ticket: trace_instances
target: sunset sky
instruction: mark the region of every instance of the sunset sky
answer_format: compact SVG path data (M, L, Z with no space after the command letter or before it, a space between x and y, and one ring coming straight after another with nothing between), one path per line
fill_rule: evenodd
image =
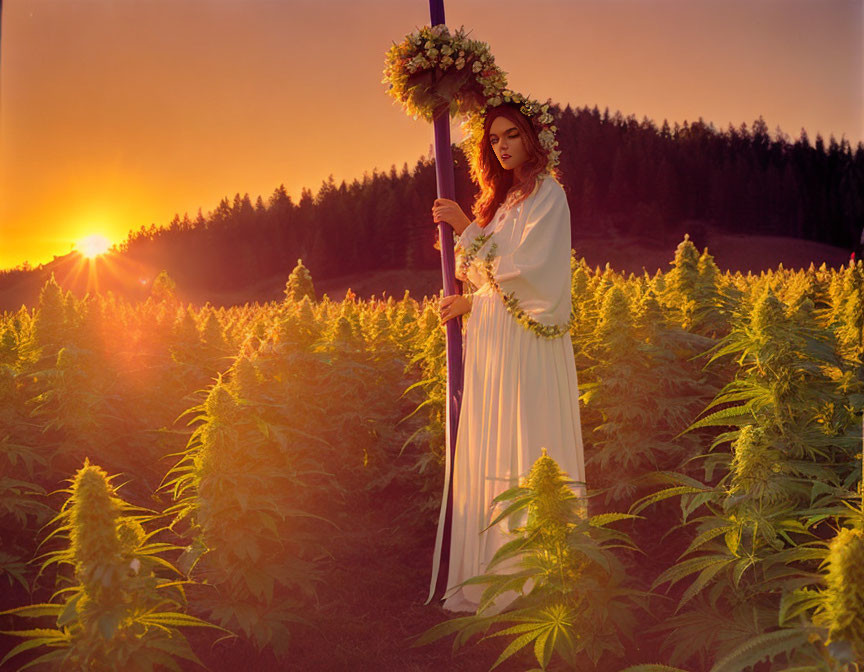
M408 117L380 83L387 48L430 20L427 0L37 0L5 0L0 31L0 268L43 263L70 251L78 239L99 234L117 243L142 226L167 225L174 213L208 214L222 197L246 193L266 199L282 183L295 200L304 186L316 193L331 172L337 184L408 162L409 167L430 150L432 126ZM538 0L529 2L444 0L448 26L472 29L471 37L488 42L512 89L534 98L653 119L658 125L702 118L721 130L763 117L773 135L778 126L794 140L804 127L809 136L864 141L864 39L864 0ZM453 121L453 141L459 140L458 119Z

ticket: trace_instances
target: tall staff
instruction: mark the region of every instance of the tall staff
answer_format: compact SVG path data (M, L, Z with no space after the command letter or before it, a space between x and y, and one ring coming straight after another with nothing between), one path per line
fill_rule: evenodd
M447 389L445 468L445 488L448 494L445 512L445 526L440 555L442 559L437 576L435 592L446 587L447 570L449 565L450 532L452 517L452 473L462 395L463 375L462 341L461 334L462 321L460 317L445 322L446 336ZM451 148L449 106L441 105L433 121L437 192L437 197L455 200L455 183ZM438 224L438 233L441 258L444 295L448 296L459 293L455 276L455 259L453 238L448 224L441 220ZM430 0L430 26L445 24L443 0Z
M401 43L396 43L388 50L382 83L388 83L388 94L403 104L406 111L416 119L421 116L433 124L438 198L453 200L455 194L449 123L451 116L472 114L485 106L489 96L502 90L506 84L506 73L497 67L486 43L468 38L461 28L451 35L445 24L443 0L430 0L431 25L408 35ZM445 490L447 500L442 502L439 523L444 522L447 531L436 540L431 593L446 587L452 515L452 491L451 484L463 382L462 328L461 319L446 320L447 401L446 408ZM455 275L454 237L444 220L438 226L444 293L448 296L460 293Z

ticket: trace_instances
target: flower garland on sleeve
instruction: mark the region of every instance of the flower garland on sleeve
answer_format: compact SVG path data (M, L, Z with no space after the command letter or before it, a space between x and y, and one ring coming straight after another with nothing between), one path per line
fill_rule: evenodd
M552 339L559 337L570 332L576 321L576 314L571 303L571 309L570 316L566 325L546 325L532 318L522 309L514 292L504 292L494 276L492 265L498 245L493 241L489 251L481 263L490 284L502 298L508 311L518 322L531 331L537 336Z
M489 239L491 238L492 234L479 234L465 251L465 266L470 265L474 260L478 252Z
M490 238L492 234L482 234L478 235L467 249L463 249L458 243L459 237L454 234L454 242L457 246L457 250L462 251L462 255L457 252L457 270L463 269L467 269L475 259L478 251ZM469 280L464 280L472 294L479 289Z

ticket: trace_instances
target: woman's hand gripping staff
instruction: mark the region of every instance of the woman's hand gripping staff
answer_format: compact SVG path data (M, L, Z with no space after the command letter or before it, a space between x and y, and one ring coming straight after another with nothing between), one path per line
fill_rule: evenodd
M432 209L433 219L436 223L443 221L450 225L458 236L471 224L471 220L466 216L459 204L450 199L442 198L436 198ZM440 298L439 303L439 309L441 316L442 324L455 317L468 313L471 309L471 299L460 294L456 294Z

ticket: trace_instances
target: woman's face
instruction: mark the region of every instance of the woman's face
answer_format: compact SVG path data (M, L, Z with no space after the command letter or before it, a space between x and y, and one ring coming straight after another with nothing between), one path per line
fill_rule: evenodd
M507 170L515 169L527 160L528 156L523 140L522 134L513 122L502 114L493 120L489 130L489 141L494 152L503 168Z

